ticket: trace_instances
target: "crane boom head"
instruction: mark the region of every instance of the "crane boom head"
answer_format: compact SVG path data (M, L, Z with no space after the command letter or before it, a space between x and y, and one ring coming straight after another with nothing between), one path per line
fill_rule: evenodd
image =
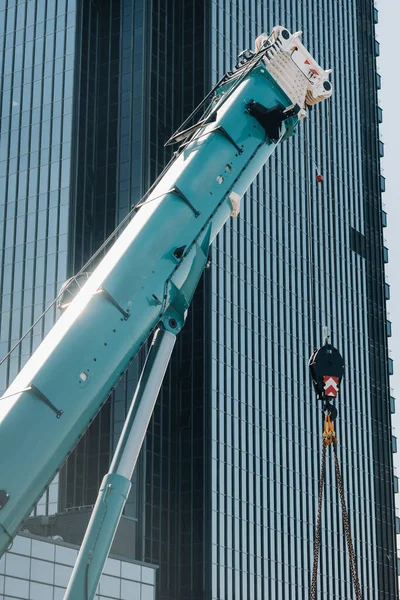
M270 35L263 33L256 40L256 52L266 50L263 61L268 71L292 101L294 105L298 105L302 108L298 115L299 119L306 117L306 107L316 104L330 97L333 90L332 85L328 80L331 70L322 69L300 41L301 32L290 33L284 26L275 26Z

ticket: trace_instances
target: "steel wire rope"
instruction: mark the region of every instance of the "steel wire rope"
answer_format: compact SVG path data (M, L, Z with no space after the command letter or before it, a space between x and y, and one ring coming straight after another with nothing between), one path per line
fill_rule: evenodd
M348 514L345 500L343 483L341 475L336 446L333 446L336 475L342 510L343 521L348 549L351 571L355 593L357 600L361 600L361 589L358 574L355 551L352 540ZM335 201L333 175L332 150L333 145L332 128L332 117L331 106L332 99L327 104L327 127L328 141L327 145L328 153L329 201L330 199L329 213L331 218L333 253L333 271L331 279L337 288L338 283L336 254L334 248L336 240L335 209L334 211Z
M313 244L314 240L312 232L313 220L313 213L311 205L311 191L310 172L309 161L311 160L308 133L308 121L304 127L304 144L305 166L306 188L306 218L307 252L308 276L308 289L311 306L311 346L315 349L317 333L316 312L316 293L315 270L315 265Z
M337 286L338 281L337 272L337 266L335 248L336 240L335 209L335 203L333 177L332 150L333 139L332 138L332 125L331 104L332 100L330 99L327 104L326 108L327 114L327 143L328 165L329 195L328 196L329 204L328 208L331 226L331 231L332 235L330 237L332 243L331 246L331 254L333 262L330 280L332 281L332 288Z
M323 435L323 441L319 487L317 519L314 542L313 561L313 567L309 599L316 600L318 567L321 538L322 515L324 483L326 472L326 457L327 445L333 445L334 460L337 485L339 493L343 523L348 551L351 575L356 600L362 600L361 589L357 567L356 557L354 549L344 491L336 445L337 442L335 433L332 428L333 434L332 441L327 442L327 438ZM333 242L335 242L334 212L333 209L334 204L331 143L333 143L332 139L331 116L331 106L328 100L327 109L328 163L329 195L328 195L330 203L329 212L331 218L333 235L332 236ZM311 223L310 219L312 215L310 203L310 197L308 194L307 199L307 203L309 219L307 230L309 233L309 227ZM335 258L333 261L333 274L336 280L337 265ZM310 288L316 293L315 279L312 283L310 280ZM308 249L310 257L313 256L309 238L309 244ZM314 302L313 309L316 317L316 299L314 295ZM305 129L305 144L308 145L307 129ZM306 175L308 172L308 161L306 161ZM309 193L310 189L308 184L307 190ZM313 274L314 272L314 261L313 263Z
M317 332L317 308L314 247L313 224L314 221L311 203L312 190L311 189L311 172L310 165L316 164L312 157L308 133L308 126L309 120L306 121L304 131L306 191L307 235L307 258L309 270L308 277L308 286L311 308L311 345L314 351L316 350ZM318 501L317 515L317 519L313 549L313 565L310 594L310 600L316 599L318 567L321 538L322 508L325 473L326 457L326 446L325 441L323 438Z
M308 283L309 302L311 305L311 328L311 344L313 351L316 349L317 327L316 290L314 249L313 245L314 239L312 232L313 218L313 213L311 203L311 190L310 171L309 160L312 164L311 150L309 145L308 128L308 120L304 128L304 144L305 166L306 188L306 207L307 223L306 227L307 243ZM319 484L317 519L313 550L313 561L312 580L310 592L310 600L315 600L316 596L319 555L321 539L322 508L323 500L323 494L325 479L326 449L325 439L323 440L322 449L321 468Z

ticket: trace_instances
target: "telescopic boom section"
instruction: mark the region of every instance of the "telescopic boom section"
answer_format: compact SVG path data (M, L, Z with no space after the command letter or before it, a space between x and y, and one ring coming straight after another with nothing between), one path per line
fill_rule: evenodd
M329 96L332 91L327 75L304 49L297 34L292 35L283 27L276 27L271 35L258 38L256 51L245 54L236 70L226 75L217 87L201 123L179 138L182 144L170 165L127 226L3 396L0 403L0 454L3 458L0 475L0 551L4 552L39 498L102 405L130 362L156 326L174 334L179 333L199 279L207 260L210 244L228 218L238 214L242 197L279 142L292 134L307 105Z

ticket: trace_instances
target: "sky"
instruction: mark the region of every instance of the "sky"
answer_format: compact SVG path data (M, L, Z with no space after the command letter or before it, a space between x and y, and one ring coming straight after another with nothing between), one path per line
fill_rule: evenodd
M382 172L386 179L386 191L383 195L383 207L388 215L388 226L384 231L385 244L389 249L389 262L386 266L386 278L391 288L391 298L387 305L389 319L392 323L392 336L389 340L389 353L394 362L394 374L391 378L392 395L397 399L397 412L392 418L394 433L398 438L398 448L400 453L400 191L399 187L400 165L400 152L398 148L400 133L400 71L398 59L399 47L400 0L378 0L374 3L379 11L379 22L376 28L376 37L380 44L380 56L378 60L378 71L382 77L382 88L379 93L380 105L383 110L383 122L380 126L381 139L385 145L385 155L381 162ZM398 454L394 456L399 476L400 459ZM397 496L397 506L400 506L399 494Z

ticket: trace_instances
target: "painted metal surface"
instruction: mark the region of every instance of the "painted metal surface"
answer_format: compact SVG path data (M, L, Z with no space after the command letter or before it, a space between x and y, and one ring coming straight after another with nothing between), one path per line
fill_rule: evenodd
M80 556L84 557L84 563L80 569L79 556L63 599L67 600L88 600L94 597L100 576L102 571L115 535L117 526L131 487L130 481L124 477L115 473L108 473L103 479L97 499L88 527L89 535L85 535L80 551Z

